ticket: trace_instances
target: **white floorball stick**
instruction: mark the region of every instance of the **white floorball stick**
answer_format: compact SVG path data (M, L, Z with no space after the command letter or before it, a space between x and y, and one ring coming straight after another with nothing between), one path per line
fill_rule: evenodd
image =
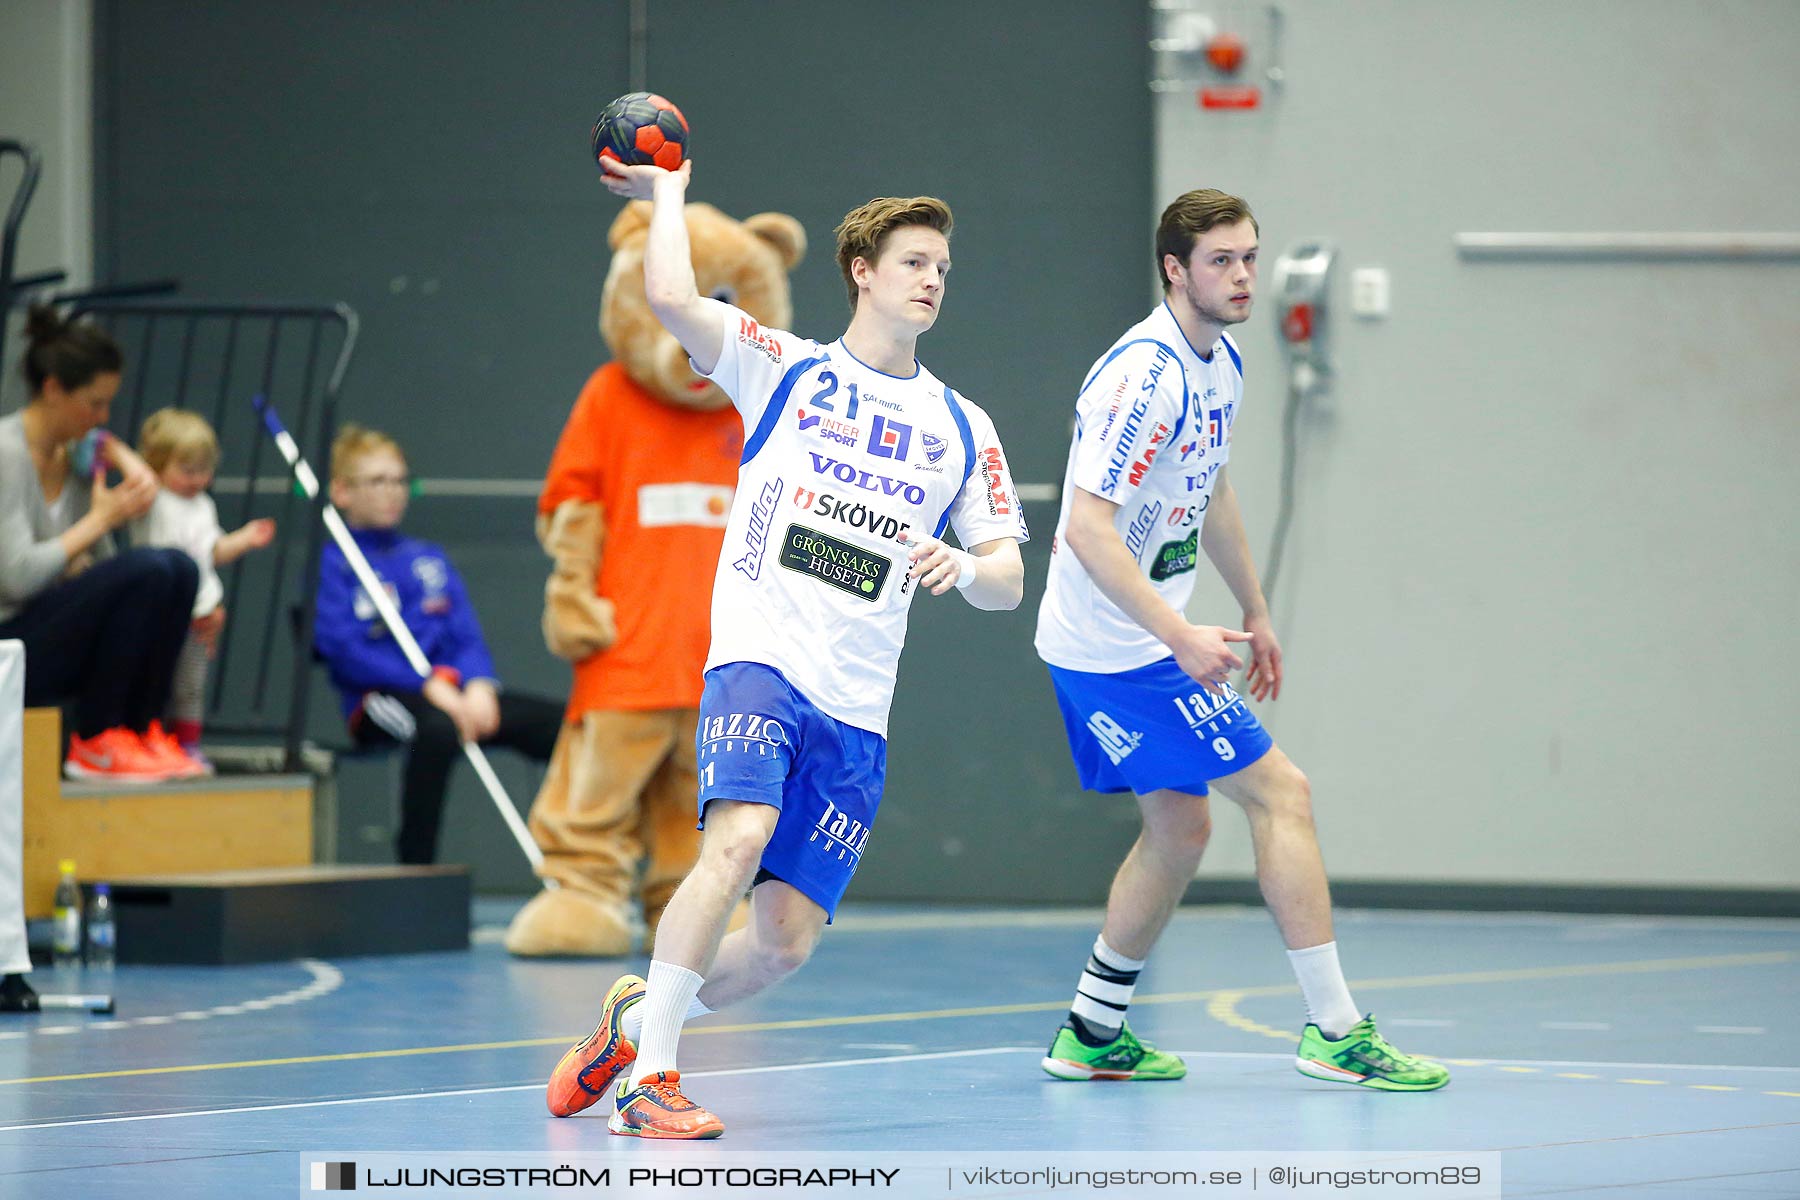
M345 556L363 590L367 594L414 670L423 678L429 678L433 669L356 543L337 508L328 501L320 508L325 527ZM544 857L477 742L462 742L462 749L534 871L541 871ZM259 394L252 401L308 500L316 499L320 492L318 478L300 454L297 445L280 420L272 404ZM554 879L543 879L546 888L556 886Z

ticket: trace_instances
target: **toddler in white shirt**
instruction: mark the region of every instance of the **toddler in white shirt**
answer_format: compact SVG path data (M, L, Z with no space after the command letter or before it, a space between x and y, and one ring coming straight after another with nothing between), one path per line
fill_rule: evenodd
M275 535L275 521L260 517L229 533L222 530L214 500L207 494L220 456L217 438L211 426L194 411L168 407L152 413L142 425L138 453L158 476L161 488L149 511L130 526L134 546L182 549L196 561L201 574L189 633L178 660L170 702L169 732L193 755L201 734L207 667L224 624L223 586L216 567L236 560L248 551L268 546Z

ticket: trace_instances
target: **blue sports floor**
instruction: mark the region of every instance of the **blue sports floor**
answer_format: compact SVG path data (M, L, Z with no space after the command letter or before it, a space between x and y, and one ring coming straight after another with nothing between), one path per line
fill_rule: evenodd
M1188 1058L1189 1078L1175 1083L1067 1084L1041 1075L1037 1063L1065 1009L1100 917L1092 911L846 908L811 964L780 990L689 1026L680 1062L691 1094L727 1122L720 1150L1499 1150L1507 1197L1800 1197L1800 922L1342 911L1338 937L1355 997L1400 1047L1454 1063L1455 1079L1439 1093L1397 1096L1306 1079L1290 1065L1302 1011L1274 930L1262 911L1209 907L1179 912L1140 983L1131 1021L1143 1037ZM591 1028L598 1000L622 965L512 961L497 942L512 905L481 901L469 952L226 968L127 967L118 972L116 1018L53 1014L0 1017L0 1197L38 1198L295 1196L298 1152L460 1150L643 1152L643 1144L607 1135L603 1114L557 1121L544 1111L541 1085L565 1046Z

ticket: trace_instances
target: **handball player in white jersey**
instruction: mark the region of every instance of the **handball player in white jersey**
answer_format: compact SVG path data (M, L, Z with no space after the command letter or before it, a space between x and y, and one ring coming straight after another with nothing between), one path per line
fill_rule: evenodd
M918 593L957 590L978 609L1013 609L1022 599L1024 523L1002 449L986 413L933 377L915 358L915 342L939 318L949 269L950 210L935 198L875 199L845 216L836 247L853 314L844 336L826 345L763 327L730 304L698 295L682 211L691 165L672 172L607 163L606 184L616 195L654 202L644 263L649 303L701 372L728 393L745 421L745 448L713 593L712 637L697 733L701 856L662 916L647 982L628 975L612 986L596 1031L564 1056L550 1082L546 1101L556 1115L568 1115L606 1097L613 1133L654 1138L709 1138L723 1132L719 1119L682 1095L675 1053L682 1022L758 993L805 963L855 869L875 818L884 780L887 718L910 605ZM726 936L729 914L747 888L752 895L750 924ZM949 528L966 550L941 541Z
M1106 916L1067 1017L1042 1064L1052 1076L1075 1080L1169 1080L1186 1075L1180 1058L1138 1041L1124 1019L1140 970L1193 877L1210 834L1209 784L1242 808L1250 821L1259 886L1288 950L1308 1010L1295 1065L1308 1076L1386 1090L1431 1091L1449 1081L1445 1067L1396 1051L1354 1004L1338 963L1328 885L1313 826L1308 780L1276 746L1227 678L1241 663L1231 645L1249 643L1248 688L1257 701L1279 697L1284 667L1227 470L1232 427L1243 397L1242 355L1225 329L1249 318L1256 277L1258 227L1244 201L1211 189L1179 196L1160 217L1156 248L1165 300L1102 355L1083 381L1035 644L1051 675L1081 783L1092 791L1136 794L1143 830L1112 883ZM1242 606L1241 629L1191 623L1185 615L1202 552Z

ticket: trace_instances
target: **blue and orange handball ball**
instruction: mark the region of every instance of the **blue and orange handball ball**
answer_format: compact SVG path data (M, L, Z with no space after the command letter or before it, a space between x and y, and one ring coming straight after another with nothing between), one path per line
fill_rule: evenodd
M596 163L609 158L628 165L653 165L674 171L684 160L688 135L688 125L680 110L664 97L646 92L634 92L622 96L607 104L596 119L591 134L591 144Z

